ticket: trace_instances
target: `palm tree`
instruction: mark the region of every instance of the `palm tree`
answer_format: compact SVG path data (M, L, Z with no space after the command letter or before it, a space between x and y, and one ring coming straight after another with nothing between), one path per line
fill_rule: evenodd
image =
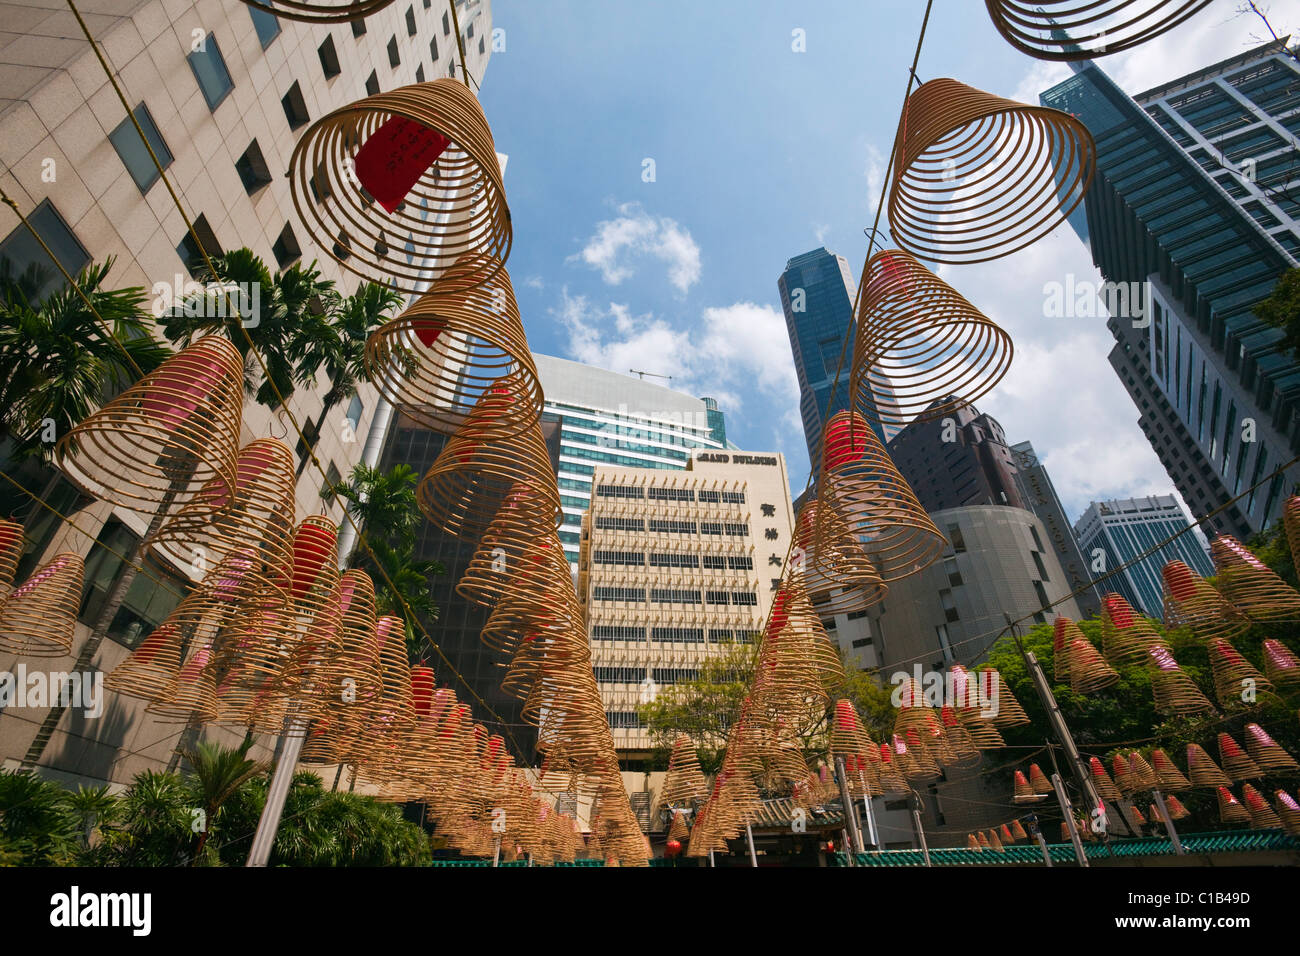
M192 784L198 807L203 813L202 824L194 850L191 865L197 865L203 856L204 849L223 805L252 780L268 771L268 765L248 759L247 754L253 742L246 738L237 749L206 742L200 743L195 749L185 751L184 756L191 766Z
M117 815L120 805L118 799L110 793L107 785L95 788L87 788L79 785L77 791L66 794L65 801L69 810L77 822L83 849L90 849L96 831L113 822Z
M337 306L330 316L314 316L314 320L303 326L294 341L293 353L305 375L312 380L318 370L322 369L332 384L323 399L322 421L335 406L355 395L359 384L369 380L365 362L365 345L368 337L405 298L390 287L373 283L363 283L353 295L337 301Z

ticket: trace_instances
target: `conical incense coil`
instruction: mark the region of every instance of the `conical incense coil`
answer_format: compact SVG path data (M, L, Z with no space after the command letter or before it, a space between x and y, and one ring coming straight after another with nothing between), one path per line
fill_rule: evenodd
M294 694L309 693L320 688L328 680L342 650L342 601L337 563L337 526L326 516L309 516L295 530L292 546L291 575L288 586L288 610L296 620L291 649L291 658L280 678Z
M943 733L953 753L955 762L965 762L979 759L979 749L976 745L969 730L961 721L955 709L951 707L942 707L940 711L940 719L943 726Z
M1218 573L1216 583L1220 592L1232 605L1255 621L1279 621L1300 619L1300 593L1286 584L1281 578L1231 535L1222 535L1211 541L1211 553Z
M982 716L978 708L958 708L956 712L978 751L1000 749L1006 746L1004 739L991 721Z
M892 169L888 209L890 232L897 244L920 258L941 263L975 263L999 258L1030 245L1056 228L1081 202L1095 172L1096 149L1091 133L1081 121L1064 112L1004 99L943 77L924 83L909 95L898 130L899 153Z
M217 648L214 670L217 674L218 721L265 727L282 720L287 710L286 691L282 679L297 643L297 622L287 608L244 606L235 610L223 632Z
M509 256L512 232L500 167L491 133L475 95L461 82L443 78L365 97L323 116L299 138L290 160L290 183L294 207L315 243L343 267L370 282L382 278L398 291L416 294L431 277L443 288L467 288L489 281Z
M975 835L977 849L982 851L987 850L992 850L991 844L987 836L983 831L979 831Z
M239 560L249 563L236 600L264 593L268 598L284 601L284 593L273 587L273 582L282 582L291 567L295 509L294 457L290 449L281 441L270 438L253 440L239 451L233 495L223 475L210 479L164 523L149 543L177 567L193 569L201 578L207 570L225 561L229 569Z
M174 722L207 721L217 717L218 704L214 679L210 665L213 656L211 644L204 644L195 648L190 658L181 668L172 682L157 699L145 709L159 722Z
M1219 704L1225 708L1246 706L1254 703L1259 694L1273 692L1272 684L1225 639L1212 639L1208 645L1216 696Z
M1136 779L1128 759L1120 754L1115 754L1112 758L1112 773L1114 781L1120 792L1123 796L1128 797L1142 789L1140 781Z
M1053 793L1054 789L1051 783L1036 763L1030 763L1029 780L1031 788L1035 793L1049 795Z
M504 268L495 268L495 276L475 288L444 291L439 283L398 316L370 334L366 346L366 369L382 395L414 420L440 432L451 433L472 410L480 394L505 379L518 383L514 402L494 424L493 431L483 436L489 439L507 439L529 427L542 413L542 395L508 274Z
M1135 834L1140 835L1142 827L1147 826L1147 821L1135 805L1123 803L1120 806L1121 812L1128 824ZM1093 835L1090 827L1084 827L1081 822L1081 830L1087 839L1092 839Z
M279 18L316 24L336 23L361 20L389 6L395 0L241 0L248 6Z
M838 756L855 755L866 750L866 737L857 713L851 701L847 699L836 700L831 731L831 752Z
M1278 687L1288 687L1300 685L1300 660L1292 651L1279 641L1272 639L1264 639L1263 648L1266 678Z
M34 572L0 604L0 649L28 657L56 657L71 654L77 615L83 590L84 563L81 554L66 552L59 554Z
M472 558L456 587L457 592L470 601L491 607L512 591L521 590L518 581L539 563L549 550L558 547L553 525L536 507L536 501L528 487L516 486L510 490L501 506L479 539Z
M1218 802L1221 822L1232 824L1251 824L1251 818L1248 812L1226 786L1218 786L1217 791Z
M1293 836L1300 836L1300 805L1295 798L1282 789L1275 791L1275 807L1281 821L1287 833Z
M339 581L340 605L340 653L321 676L332 686L332 690L348 701L363 705L377 699L382 692L383 675L376 635L377 620L375 591L372 579L366 572L354 569L341 573Z
M708 792L707 785L698 760L694 746L685 734L679 734L674 742L667 773L660 792L661 802L667 806L692 806L694 801L706 799Z
M1152 647L1165 644L1164 640L1145 617L1135 612L1127 600L1117 593L1107 593L1103 599L1101 612L1102 630L1102 651L1107 660L1113 665L1123 663L1138 663L1146 660Z
M825 507L816 499L808 499L800 509L796 522L795 547L790 560L791 573L801 574L810 598L823 614L831 615L857 613L882 601L887 590L873 564L832 503Z
M995 852L1002 853L1006 852L996 829L991 829L987 831L987 841L989 845Z
M7 596L12 587L17 568L24 546L24 528L22 524L0 519L0 600Z
M881 786L886 793L908 792L911 788L904 777L898 762L894 757L888 744L882 743L879 750L881 760L879 769Z
M933 756L915 731L909 731L903 735L894 734L896 755L905 756L912 769L911 774L905 774L909 779L922 780L936 779L941 775L941 771Z
M1287 773L1300 771L1300 764L1282 747L1257 723L1248 723L1245 728L1245 743L1247 751L1259 769L1267 773Z
M1004 844L1010 844L1015 843L1017 839L1012 832L1008 824L1003 823L1000 828L1000 838Z
M1154 771L1159 789L1166 792L1181 792L1191 788L1191 784L1177 767L1169 756L1161 749L1157 749L1152 752L1151 764Z
M1013 349L1010 337L952 288L905 251L887 248L872 255L864 266L863 289L857 304L857 324L850 389L856 411L868 419L901 426L910 421L928 421L942 417L970 404L990 391L1010 369Z
M382 696L372 709L372 719L378 722L380 726L403 725L408 724L414 719L414 704L412 699L410 669L405 641L405 625L401 618L387 614L377 620L375 632L383 680Z
M1101 799L1116 802L1120 799L1120 793L1115 783L1107 772L1102 762L1096 757L1090 757L1089 762L1090 773L1094 784Z
M1190 812L1187 809L1177 797L1172 795L1165 795L1166 808L1172 820L1177 820L1184 819L1190 816Z
M237 349L224 338L208 335L169 358L158 368L66 433L55 447L54 462L74 485L92 496L146 515L170 511L191 493L217 478L228 488L234 486L243 399L244 363ZM210 514L216 516L218 501L210 500Z
M1156 710L1163 714L1194 714L1214 711L1214 707L1191 678L1183 670L1164 645L1155 645L1149 649L1149 663L1148 667Z
M1270 807L1265 799L1250 783L1243 785L1242 800L1249 815L1253 828L1262 829L1283 828L1283 822L1279 815Z
M1059 615L1054 621L1053 666L1053 679L1055 684L1070 684L1070 649L1074 640L1083 638L1082 633L1071 620Z
M861 416L845 411L834 414L823 431L822 507L832 507L845 522L852 535L858 537L883 582L888 583L921 571L939 558L947 542L917 500L910 486L898 471L868 423Z
M1231 639L1250 626L1250 622L1238 611L1207 581L1181 561L1169 561L1162 570L1164 585L1164 611L1167 627L1189 627L1200 638L1208 641L1216 638Z
M1081 634L1073 640L1069 648L1071 688L1078 694L1088 694L1115 684L1119 679L1118 673L1108 665L1103 657L1089 640Z
M680 853L683 841L689 837L689 828L686 821L686 813L680 810L672 812L670 825L667 836L667 849L671 851L670 856ZM675 849L671 846L674 842L678 843Z
M478 540L512 495L521 493L520 506L537 512L542 522L553 527L561 506L551 460L538 423L507 441L490 441L482 437L480 429L491 428L508 396L485 391L472 413L449 440L416 489L419 508L431 522L445 532L468 540Z
M974 834L968 834L966 849L978 852L982 851L983 847Z
M1047 792L1040 792L1030 784L1024 772L1018 770L1014 772L1013 789L1013 802L1017 804L1036 803L1045 800L1047 796Z
M1159 783L1155 771L1139 752L1135 751L1129 755L1129 766L1133 784L1139 790L1158 789Z
M1110 55L1139 45L1176 27L1208 5L1211 0L984 0L997 31L1017 50L1039 59L1061 61L1075 61Z
M1030 719L997 670L993 668L985 668L975 673L980 685L981 696L984 701L996 705L996 712L991 719L998 728L1007 728L1029 724Z
M1017 841L1028 839L1028 835L1020 821L1018 819L1013 821L1010 826L1013 837Z
M1228 777L1205 751L1198 744L1187 744L1188 776L1193 787L1202 788L1226 786L1232 782Z

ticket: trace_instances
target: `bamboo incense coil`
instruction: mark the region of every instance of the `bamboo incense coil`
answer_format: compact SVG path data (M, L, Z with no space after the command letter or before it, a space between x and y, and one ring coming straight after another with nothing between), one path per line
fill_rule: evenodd
M1024 772L1018 770L1014 772L1013 785L1013 802L1017 804L1036 803L1046 800L1047 794L1036 790L1029 782Z
M898 762L892 753L889 744L881 743L879 748L880 760L879 770L881 786L885 793L909 792L911 788L905 778Z
M1163 792L1181 792L1190 789L1192 785L1182 773L1163 749L1154 749L1151 762L1159 788Z
M1211 0L984 0L996 30L1016 49L1038 59L1060 61L1075 61L1110 55L1135 47L1179 25L1208 5Z
M23 552L24 542L24 525L14 522L0 519L0 602L11 591L18 564Z
M1131 776L1134 786L1139 790L1145 791L1159 788L1159 782L1156 772L1139 752L1133 751L1128 757Z
M1275 807L1278 815L1286 832L1292 836L1300 836L1300 805L1293 796L1283 790L1279 789L1275 793Z
M1218 802L1221 822L1229 824L1251 824L1251 818L1248 812L1226 786L1218 786L1217 791Z
M1087 638L1081 635L1072 642L1070 649L1070 669L1071 687L1077 694L1089 694L1117 683L1119 679L1118 673L1106 663L1105 659Z
M213 657L211 644L203 644L196 647L187 662L182 666L169 686L145 710L160 722L182 723L211 720L217 716L218 706L216 687L210 665Z
M835 702L830 745L832 754L839 756L849 756L858 754L866 749L866 737L857 713L851 701L847 699L840 699Z
M1056 684L1070 685L1070 650L1073 640L1084 637L1072 620L1059 615L1054 621L1053 652L1053 679Z
M1147 660L1152 647L1166 644L1164 640L1145 617L1135 612L1124 597L1114 592L1104 595L1101 608L1102 636L1101 645L1104 656L1113 666L1122 663L1139 663Z
M1246 706L1245 696L1248 689L1252 702L1257 694L1273 692L1272 684L1238 651L1224 639L1217 638L1209 641L1208 645L1216 696L1219 704L1225 708Z
M983 847L982 846L974 834L968 834L966 849L978 852L982 851Z
M456 587L457 592L469 601L491 607L509 593L526 589L527 579L521 585L520 578L560 545L553 533L553 525L533 504L529 490L522 486L515 486L511 490L479 539L473 556Z
M361 705L379 698L383 686L383 673L376 636L377 620L375 591L372 579L365 571L353 569L341 573L339 581L340 603L340 653L324 675L336 692Z
M987 832L987 840L989 845L995 852L1002 853L1006 852L1005 848L996 829L989 829Z
M1279 687L1291 687L1300 685L1300 659L1286 645L1274 639L1266 639L1262 642L1266 678L1273 684Z
M976 844L976 848L981 851L992 849L989 839L983 831L980 831L975 834Z
M1211 542L1211 553L1218 573L1216 583L1219 591L1234 607L1256 621L1286 621L1300 619L1300 593L1286 584L1281 578L1231 535L1221 535Z
M674 742L667 773L660 792L660 799L663 804L670 807L680 806L691 807L695 801L705 799L708 794L707 784L699 763L694 745L685 734L678 734Z
M679 810L671 812L671 823L666 837L670 847L673 841L677 842L676 852L680 852L682 842L688 838L690 831L686 821L686 812Z
M117 694L151 700L163 695L173 682L180 669L183 655L180 628L165 621L152 631L105 679L105 687Z
M1094 784L1101 799L1116 802L1120 800L1120 791L1106 770L1100 759L1094 756L1089 759L1090 773Z
M289 448L278 439L255 439L238 452L233 492L223 476L216 476L204 484L174 515L170 516L150 540L150 545L177 567L194 569L201 577L208 568L224 562L230 570L240 561L248 562L232 600L242 600L257 596L283 602L285 595L275 584L281 584L291 568L295 510L294 456Z
M1250 817L1252 825L1255 829L1282 829L1284 825L1282 819L1269 805L1265 799L1250 783L1243 785L1242 794L1242 800Z
M491 133L476 97L461 81L443 78L369 96L333 111L314 123L298 140L290 160L289 177L294 208L316 244L344 268L370 282L382 277L399 292L418 293L432 274L441 288L473 287L491 279L509 257L512 231L500 167Z
M542 394L508 274L500 265L471 267L473 271L495 272L486 283L472 288L444 288L439 283L398 316L370 334L366 344L366 369L383 397L417 421L439 432L451 433L472 410L480 394L506 380L517 383L513 402L483 437L490 439L507 439L531 426L542 412Z
M30 575L23 584L11 592L0 604L0 649L27 657L57 657L71 654L77 616L83 590L84 564L82 556L73 552L64 552L57 555Z
M900 427L910 421L930 421L952 413L987 394L1009 370L1014 350L1009 336L956 291L907 252L887 248L871 255L863 269L863 290L857 302L855 339L850 389L854 409L865 418Z
M1198 744L1187 744L1188 776L1193 787L1198 788L1220 787L1229 785L1232 781L1204 750Z
M855 413L841 411L833 415L823 431L822 501L836 510L854 536L858 538L883 582L888 583L914 574L938 560L948 543L918 501L910 486L898 471L865 418Z
M954 708L950 707L942 707L940 711L940 719L943 726L943 732L953 753L956 763L966 762L979 759L979 749L976 745L969 730L963 724Z
M1147 821L1141 812L1135 805L1127 803L1121 803L1120 808L1123 815L1130 828L1134 831L1135 835L1141 835L1141 828L1147 825ZM1084 833L1089 840L1093 838L1090 828L1085 828L1080 820L1080 831Z
M938 779L942 774L938 763L915 731L909 731L902 735L894 734L896 753L905 754L912 768L912 773L907 775L909 779L922 780Z
M54 463L75 486L92 496L150 517L161 510L167 512L215 478L233 488L243 401L244 363L237 349L224 337L206 336L167 359L159 367L77 425L60 439L54 450ZM219 509L217 499L205 502L213 518ZM197 515L205 503L198 502L191 513Z
M972 741L978 750L989 750L1000 749L1006 746L1005 742L1000 733L991 721L981 715L980 711L975 708L957 708L955 712L969 734Z
M991 719L998 728L1007 728L1029 724L1030 719L996 668L984 668L977 672L982 698L987 702L995 702L996 712Z
M1257 723L1248 723L1245 728L1245 745L1248 753L1260 770L1267 774L1300 772L1300 764Z
M1112 777L1121 795L1125 797L1129 797L1141 789L1140 782L1135 777L1128 759L1123 754L1115 754L1112 758Z
M1013 821L1010 825L1011 831L1016 841L1027 840L1028 836L1021 823L1018 819Z
M1167 563L1162 570L1164 585L1164 611L1167 627L1188 627L1200 638L1207 641L1217 638L1232 639L1250 626L1250 621L1228 602L1212 585L1182 562L1175 560Z
M1011 844L1016 842L1017 840L1008 824L1005 823L1000 826L1000 837L1004 844Z
M1054 792L1053 786L1036 763L1030 763L1029 780L1031 788L1035 794L1049 795Z
M1186 819L1191 814L1177 797L1173 795L1165 795L1166 808L1172 820Z
M1156 710L1163 714L1186 715L1213 712L1214 707L1190 676L1185 673L1164 644L1150 647L1148 671L1150 676Z
M241 0L250 7L278 18L316 24L337 23L362 20L390 5L395 0Z
M382 725L409 725L414 719L414 703L411 690L411 672L405 641L405 625L401 618L389 615L377 618L375 634L383 680L383 688L381 696L372 709L372 718Z
M832 501L824 508L818 499L808 499L800 509L796 522L795 548L790 564L791 572L802 574L804 587L821 614L831 615L857 613L880 602L887 592L887 588L859 541L852 534Z
M909 95L900 121L898 158L892 167L888 211L891 235L899 246L922 259L942 263L977 263L999 258L1026 247L1053 230L1081 203L1095 172L1096 149L1091 133L1081 121L1064 112L1001 98L945 77L922 84Z

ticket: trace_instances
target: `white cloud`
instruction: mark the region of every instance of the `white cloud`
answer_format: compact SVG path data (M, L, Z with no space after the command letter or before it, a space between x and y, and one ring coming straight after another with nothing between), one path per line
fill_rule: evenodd
M879 205L886 172L886 158L876 146L868 144L867 149L867 154L864 172L867 182L867 205L869 210L874 212Z
M637 202L617 206L617 218L597 223L594 233L579 252L570 257L568 261L578 261L600 271L603 279L608 285L618 285L635 274L633 260L647 255L667 264L669 282L683 294L701 278L700 250L688 231L671 218L651 216Z
M546 286L541 276L533 275L526 278L523 284L528 287L542 292Z

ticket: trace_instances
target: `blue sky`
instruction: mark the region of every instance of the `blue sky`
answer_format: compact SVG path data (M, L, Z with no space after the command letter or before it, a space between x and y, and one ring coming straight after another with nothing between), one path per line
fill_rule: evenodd
M509 267L532 348L625 372L632 367L674 376L671 387L719 398L732 440L744 448L785 452L793 488L802 489L808 470L794 375L775 282L787 259L821 245L845 256L858 276L893 135L924 5L920 0L655 0L493 0L493 25L504 30L505 50L491 56L480 96L500 152L510 155L505 181L515 232ZM978 406L999 418L1012 441L1032 440L1074 519L1093 497L1170 492L1171 484L1136 425L1137 412L1104 358L1113 343L1102 318L1044 318L1043 286L1071 275L1095 282L1090 255L1067 226L1030 249L990 264L943 268L941 275L1012 334L1018 352L1008 379ZM1036 101L1037 93L1068 75L1067 68L1022 56L1000 39L979 0L936 0L917 74L925 80L944 75L1001 95ZM1192 21L1137 50L1101 61L1132 94L1240 51L1264 36L1260 21L1235 15L1236 0L1218 0ZM1300 0L1266 3L1275 29L1300 26ZM803 30L806 52L795 52L795 30ZM654 182L643 181L646 159L654 162Z

